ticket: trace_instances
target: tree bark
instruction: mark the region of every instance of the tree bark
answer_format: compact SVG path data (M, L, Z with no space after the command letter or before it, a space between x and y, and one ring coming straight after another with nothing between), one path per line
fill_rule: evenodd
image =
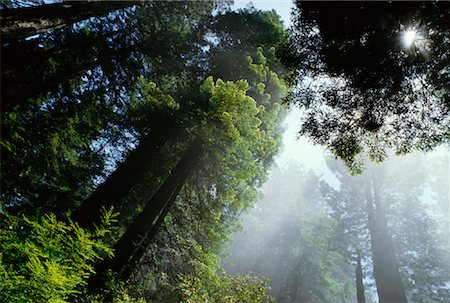
M132 151L125 161L119 165L117 169L108 177L106 181L97 188L72 214L71 219L84 228L89 228L100 221L102 208L117 207L135 184L142 180L145 174L151 166L156 164L158 160L157 156L162 147L171 139L176 137L177 133L182 133L177 128L174 121L168 117L165 123L157 124L161 129L152 128L152 134L142 140L138 147Z
M371 181L367 188L368 227L370 231L373 260L374 276L376 283L379 300L380 303L406 303L407 301L404 287L400 277L399 267L392 239L389 233L383 207L378 194L378 189L373 177L371 175Z
M359 252L358 251L357 258L357 266L355 272L356 280L357 298L357 302L360 303L365 303L364 285L363 282L363 275L361 263L361 257Z
M136 1L65 1L60 3L46 4L41 6L2 10L0 13L1 27L1 35L3 39L10 40L16 40L48 31L61 28L74 23L93 17L105 15L114 10L129 7L140 3Z
M118 273L120 278L127 279L132 272L135 265L139 262L163 221L166 215L172 206L178 194L185 182L189 174L197 163L201 155L201 143L198 138L193 141L169 176L154 195L148 201L144 209L133 221L124 234L114 246L114 257L111 259L106 259L95 268L96 274L89 280L89 288L94 291L100 288L104 281L104 275L107 270L111 269Z

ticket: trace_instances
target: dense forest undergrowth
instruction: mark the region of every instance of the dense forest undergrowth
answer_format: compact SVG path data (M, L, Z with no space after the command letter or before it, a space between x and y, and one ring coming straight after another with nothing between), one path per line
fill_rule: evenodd
M387 155L431 150L449 142L449 4L437 2L393 3L356 3L294 2L291 28L286 29L275 10L264 12L253 7L232 11L229 1L28 1L1 2L1 115L0 302L272 302L447 302L450 296L450 254L448 157L436 158L430 164L413 157L406 165ZM282 147L283 121L292 105L302 109L299 134L326 147L330 156L329 167L340 183L337 187L294 164L273 169L274 159ZM245 213L253 237L239 234L232 244L231 257L225 261L228 247Z

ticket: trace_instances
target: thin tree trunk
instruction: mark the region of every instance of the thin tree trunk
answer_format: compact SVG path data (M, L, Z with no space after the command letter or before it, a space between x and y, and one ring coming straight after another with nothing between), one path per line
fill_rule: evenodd
M110 269L116 271L122 279L127 279L132 272L135 265L139 262L163 221L166 215L172 206L179 192L186 181L188 176L199 160L201 153L201 143L198 138L193 141L169 176L154 195L149 200L141 213L133 221L124 234L114 246L114 258L102 261L96 268L96 274L89 280L89 288L95 291L102 286L105 272Z
M147 138L144 138L136 149L132 151L125 161L119 165L117 169L75 210L70 218L83 227L88 228L99 222L102 208L117 207L135 184L142 180L147 170L159 160L157 156L161 149L170 139L175 138L177 133L181 133L171 119L167 119L165 123L158 124L160 128L154 134L150 134Z
M142 240L142 241L136 248L134 252L127 263L119 271L119 277L124 281L128 279L131 275L147 250L160 228L163 223L165 218L170 211L176 199L184 184L184 182L178 184L173 193L157 218L154 224L149 228L148 232Z
M74 23L93 17L102 16L114 10L132 6L138 4L138 1L65 1L60 3L46 4L41 6L2 10L0 13L1 27L1 35L3 39L10 40L16 40L48 31L61 28Z
M371 176L371 181L367 189L367 198L368 224L371 240L373 260L374 276L376 283L379 300L380 303L406 303L407 300L403 284L401 280L398 263L392 239L389 234L383 208L378 193L377 185Z
M363 282L363 275L361 263L361 257L359 252L358 251L357 258L357 264L355 272L356 280L357 298L357 302L360 303L365 303L364 285Z

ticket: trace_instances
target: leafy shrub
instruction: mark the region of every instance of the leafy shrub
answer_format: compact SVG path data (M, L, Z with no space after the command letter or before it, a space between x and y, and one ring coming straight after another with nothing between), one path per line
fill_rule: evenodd
M273 298L268 294L270 290L267 279L262 279L258 277L250 275L240 275L232 276L228 274L221 268L217 266L208 266L208 263L202 263L198 262L196 272L188 275L180 274L179 277L178 291L180 295L182 303L219 303L223 302L232 303L265 303L272 302Z
M91 232L83 229L73 222L69 220L65 222L58 220L54 214L48 214L38 219L34 220L24 217L7 216L0 224L0 285L1 301L6 302L69 302L78 294L82 293L88 277L94 273L94 262L98 261L105 257L112 257L112 250L104 241L105 237L112 231L116 215L111 210L103 212L102 223Z

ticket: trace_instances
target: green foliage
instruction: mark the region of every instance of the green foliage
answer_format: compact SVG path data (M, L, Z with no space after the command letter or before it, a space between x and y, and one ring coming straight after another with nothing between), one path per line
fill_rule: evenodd
M74 299L76 303L104 303L105 301L109 301L112 303L145 303L150 302L142 298L130 295L129 291L126 286L125 282L119 281L115 278L110 277L112 278L109 280L105 290L108 293L101 293L101 292L93 294L94 293L85 292L79 296Z
M235 162L231 167L235 170L239 170L251 174L255 177L253 181L260 185L264 179L265 171L271 164L273 158L280 146L281 128L280 124L284 117L286 112L280 103L286 93L287 88L281 74L274 72L271 67L276 59L273 47L266 52L259 47L254 55L243 58L241 62L235 61L239 65L240 73L236 74L246 81L240 80L232 84L219 79L214 85L213 78L209 78L202 84L201 91L212 95L209 99L210 109L206 115L211 123L207 131L206 137L213 141L207 142L214 150L225 144L230 156L239 155L239 165L234 158L228 159L222 164L222 169ZM230 77L220 70L225 79ZM245 153L237 151L246 149ZM224 135L218 134L226 130ZM259 159L255 163L254 159Z
M201 46L204 45L203 37L205 29L213 11L218 7L218 2L210 0L203 1L185 1L147 2L141 9L136 11L137 29L142 36L142 54L153 63L157 76L168 74L176 75L187 72L190 59L195 65L197 59L202 53Z
M150 254L143 262L151 265L140 269L140 274L146 273L140 287L162 301L176 300L180 296L186 296L186 292L195 293L199 300L215 300L220 303L223 298L240 302L238 298L249 298L244 300L256 300L262 296L262 291L258 296L256 282L250 278L232 279L223 273L219 275L218 257L231 234L236 228L237 219L242 212L251 207L257 196L256 186L265 178L268 166L279 145L280 138L276 127L262 129L261 124L274 125L281 107L275 106L270 109L270 103L258 106L255 100L246 94L250 84L244 80L235 82L218 80L216 82L210 77L205 80L200 89L203 94L209 95L207 107L208 111L204 116L205 124L195 132L202 138L206 147L202 159L185 184L173 208L163 224L163 229L149 250ZM179 274L184 280L183 289L173 290L179 283ZM259 115L266 107L272 111L273 115ZM232 294L225 291L236 286ZM268 146L269 141L275 142Z
M155 263L161 262L158 267L165 270L154 272L152 277L147 275L148 279L145 284L146 288L141 290L141 294L149 291L148 287L150 281L159 285L158 296L152 295L151 298L158 302L181 302L186 303L211 302L241 302L256 303L271 302L272 300L268 294L269 288L265 279L261 279L251 275L243 275L229 276L220 266L220 261L218 255L207 247L206 243L200 243L191 238L186 238L181 240L183 235L176 235L178 245L170 249L170 243L161 243L162 246L160 254L164 253L162 261L155 254L149 266L154 266ZM170 293L162 294L163 289ZM175 239L166 239L172 241Z
M257 138L257 134L261 120L257 118L258 110L255 100L247 95L248 84L244 79L235 83L231 82L225 82L219 79L214 83L212 77L208 77L200 88L201 92L210 94L209 103L209 110L206 116L210 123L211 127L207 127L204 131L208 132L204 135L211 147L216 147L224 144L224 142L227 146L231 143L237 146L245 144L250 144L252 140Z
M255 303L272 302L272 298L268 294L269 288L266 281L250 275L238 275L234 277L223 272L218 274L215 272L213 277L204 275L194 276L180 275L180 279L179 290L181 294L181 302L186 303L206 303L223 302L238 303L242 302L251 303Z
M65 211L78 201L84 198L93 188L92 176L101 175L103 163L102 159L91 147L92 142L100 131L105 128L108 120L111 116L111 106L102 102L96 95L88 94L82 98L82 103L78 104L65 103L63 99L58 99L55 104L44 107L34 104L25 109L2 113L2 137L0 141L2 152L2 163L1 180L2 190L1 203L11 206L21 206L20 212L26 212L30 207L30 213L54 211Z
M343 140L339 143L339 147L333 148L333 154L343 160L347 165L351 174L356 175L363 173L363 162L360 158L360 155L363 149L354 138L347 141Z
M22 218L8 215L1 223L0 236L1 247L0 262L1 291L3 302L71 302L76 295L81 293L88 277L93 273L93 263L112 255L112 251L103 240L113 229L117 215L110 210L103 212L102 224L92 232L84 230L75 223L71 222L68 223L58 220L54 214L48 214L35 221L24 216Z
M7 151L7 170L2 170L2 185L7 189L1 197L8 210L17 205L17 213L44 213L56 207L58 211L73 208L90 194L95 187L144 136L166 133L168 126L178 130L157 153L155 163L140 182L133 187L120 206L122 230L154 192L177 162L187 142L194 136L200 136L205 143L205 151L183 188L159 233L129 282L107 286L118 302L132 302L138 297L164 302L179 301L189 287L200 299L220 302L251 302L268 301L266 283L254 277L246 276L230 277L220 269L218 258L236 227L239 215L253 204L258 194L257 188L265 179L281 141L281 121L286 113L280 103L286 93L285 74L276 57L277 45L286 40L286 34L275 12L250 11L210 15L216 2L168 2L161 3L148 2L132 10L120 11L100 21L91 20L79 28L75 26L60 35L38 38L44 47L37 51L46 63L29 78L19 76L25 87L34 80L45 92L33 92L42 98L22 104L3 116L7 132L2 141L2 148ZM74 260L71 254L82 250L64 246L63 240L57 240L55 246L42 248L41 262L58 265L59 276L67 278L64 285L31 289L38 301L53 298L69 301L75 298L78 292L85 292L83 279L92 274L92 265L98 261L103 243L117 238L120 233L105 235L83 231L88 244L84 253L88 258ZM24 262L17 264L9 249L7 264L15 276L6 281L26 274L22 267L28 257L20 255ZM78 237L77 224L59 225L61 237ZM204 40L206 31L231 43L214 44ZM86 294L83 302L102 302L102 296ZM33 243L20 229L14 228L17 238ZM51 219L45 217L39 221L28 220L41 225ZM65 205L59 205L62 195L69 197ZM237 53L237 57L230 61L220 61ZM64 262L48 250L64 256ZM45 83L59 84L50 89ZM245 37L246 43L233 43ZM22 208L28 201L30 210ZM180 279L187 283L183 289ZM20 90L16 85L13 94ZM28 65L22 72L30 71ZM227 29L225 23L234 26ZM41 274L50 279L45 271Z
M2 63L2 84L8 87L1 100L11 100L20 104L2 113L2 162L1 181L2 185L1 206L10 209L15 206L21 206L20 212L32 213L53 211L57 212L71 210L92 192L95 182L103 179L130 148L140 134L149 130L148 122L157 115L162 115L173 107L163 108L169 93L160 87L162 82L174 82L173 86L182 91L181 83L187 82L192 86L191 70L198 70L197 58L205 55L202 51L204 26L216 5L214 1L168 1L155 3L147 2L132 9L117 10L103 18L92 18L72 27L46 34L26 42L6 47L4 54L9 58ZM137 105L132 99L144 90L143 77L150 82L158 83L158 88L147 88L146 103ZM145 110L152 111L152 115L143 118L135 112ZM184 81L172 81L175 76Z
M136 85L136 91L131 94L129 107L128 110L128 115L131 123L135 127L141 132L142 132L150 128L150 126L155 124L153 120L160 118L166 118L174 112L180 109L180 104L175 101L173 97L161 90L156 83L147 80L143 77L138 77Z
M251 45L234 43L232 39L239 39L241 35L234 33L228 36L225 27L218 27L215 33L224 42L211 46L211 70L199 86L176 80L178 91L163 81L157 86L175 99L181 106L174 114L176 121L182 121L191 135L201 137L205 146L200 162L192 172L177 198L160 231L136 271L136 280L132 288L137 296L149 298L157 302L176 302L181 300L181 296L188 300L186 292L197 295L193 301L215 300L220 302L267 299L261 295L265 292L257 290L260 284L255 277L229 277L221 271L218 260L233 232L237 229L239 216L252 206L258 194L257 188L264 180L281 143L281 122L286 112L280 103L287 90L283 73L276 58L276 49L269 43L263 43L265 35L259 35L258 42ZM238 53L232 60L223 61L227 56ZM239 30L232 21L233 27L228 31ZM132 196L139 198L141 194L137 192ZM236 288L233 294L226 290ZM231 17L243 18L247 15ZM216 16L220 19L229 16ZM239 300L238 296L247 298Z

